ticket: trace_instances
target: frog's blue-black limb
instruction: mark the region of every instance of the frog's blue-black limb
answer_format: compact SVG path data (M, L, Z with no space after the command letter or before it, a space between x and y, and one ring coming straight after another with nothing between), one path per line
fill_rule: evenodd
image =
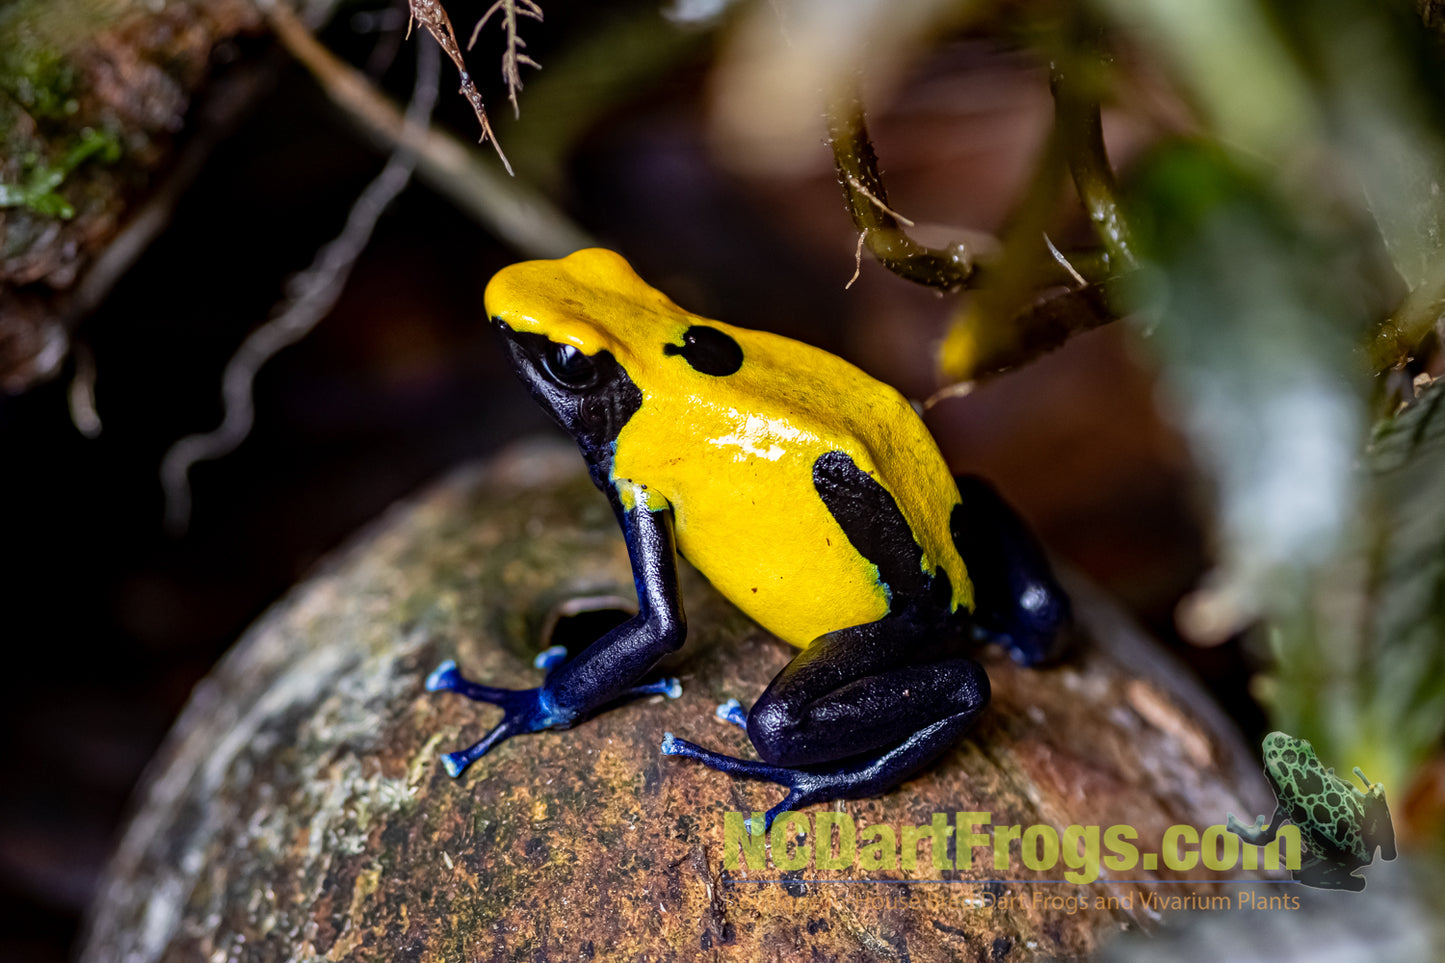
M875 758L835 768L815 769L792 768L732 757L714 752L667 733L661 747L662 754L686 756L734 777L772 782L789 789L787 795L765 813L763 829L768 831L778 814L813 804L838 799L868 798L880 795L926 765L952 744L974 717L963 719L945 719L919 730L901 744Z
M444 767L450 776L456 777L493 747L510 736L550 728L566 728L579 714L560 709L548 695L546 686L527 690L508 690L478 684L462 677L453 661L445 661L427 678L426 685L428 691L452 691L474 700L496 705L504 709L505 718L482 739L463 750L444 754L441 758ZM610 696L605 702L611 704L645 696L662 694L675 699L681 695L680 681L674 677L627 688Z
M463 678L452 660L447 660L437 667L426 680L426 690L433 692L446 691L455 692L475 701L481 701L501 707L505 714L503 720L482 739L464 750L443 754L442 764L450 776L456 777L494 746L514 734L533 731L555 725L558 721L552 717L541 689L509 690L479 684Z
M711 767L741 777L768 780L789 788L788 796L766 817L769 825L778 812L815 802L876 796L918 771L950 746L988 704L990 690L986 673L978 663L961 657L915 662L920 638L946 636L951 628L922 621L910 613L830 633L803 650L780 672L748 714L747 731L763 762L745 761L712 752L672 736L664 742L663 753L691 757Z
M546 660L551 669L542 687L524 690L499 689L465 680L451 662L444 663L426 680L429 691L450 691L503 708L505 718L481 740L466 749L441 757L447 772L454 777L509 736L552 728L565 728L603 706L642 695L663 694L676 698L681 690L676 678L643 685L634 685L661 657L679 648L685 638L685 620L676 583L676 557L672 510L651 511L640 507L629 512L619 511L637 584L639 614L596 640L577 656L558 665L550 658Z
M1035 666L1061 654L1072 617L1071 601L1058 582L1039 543L1020 516L1002 499L990 484L975 475L955 476L961 500L950 518L954 543L966 566L975 594L974 624L982 639L1003 645L1016 663Z

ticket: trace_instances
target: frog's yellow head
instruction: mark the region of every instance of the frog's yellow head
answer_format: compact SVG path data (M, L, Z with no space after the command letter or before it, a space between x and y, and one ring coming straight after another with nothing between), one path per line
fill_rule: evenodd
M488 317L513 332L541 335L553 343L570 345L589 357L606 350L629 371L637 371L650 360L638 354L676 340L697 319L641 279L622 256L606 249L584 249L562 259L526 261L508 266L497 273L486 287L485 302Z
M586 249L562 259L525 261L500 270L489 283L485 295L486 312L504 335L512 365L537 400L576 439L587 455L605 457L605 449L641 404L644 390L671 356L681 356L693 372L712 377L731 375L741 367L744 355L730 328L687 312L640 279L623 257L603 249Z

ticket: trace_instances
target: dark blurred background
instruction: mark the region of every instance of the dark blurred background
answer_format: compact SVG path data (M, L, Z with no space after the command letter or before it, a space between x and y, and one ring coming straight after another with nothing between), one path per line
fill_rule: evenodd
M414 183L385 216L336 308L307 339L279 355L256 380L256 427L237 453L194 469L194 514L184 538L164 534L158 464L174 440L218 423L220 371L245 334L264 319L287 278L337 231L351 202L384 160L333 109L303 70L281 58L274 85L216 151L162 235L75 336L94 359L101 436L88 441L72 426L65 399L72 370L25 395L0 398L6 653L12 661L0 687L0 961L64 960L143 768L194 685L247 624L359 526L450 468L550 426L512 378L481 320L483 288L494 269L518 257L429 189ZM788 181L755 181L717 167L700 122L708 51L705 44L593 123L566 160L558 200L577 222L688 308L735 323L780 331L834 349L917 398L933 391L932 347L953 305L863 262L860 281L847 291L856 242L821 143L817 165ZM1129 331L1115 325L1077 339L1056 355L930 411L929 422L955 468L989 475L1038 527L1051 549L1112 591L1156 633L1172 641L1173 608L1205 566L1198 483L1178 439L1155 410L1153 382ZM925 221L997 230L1049 119L1046 79L1039 63L996 43L962 37L940 46L894 101L871 117L895 206ZM631 6L547 2L547 24L529 26L529 51L544 65L571 39ZM1238 646L1195 651L1176 644L1250 729L1259 722L1242 692ZM322 35L328 45L360 64L383 36L344 15ZM470 137L475 127L446 67L438 121ZM405 43L381 82L401 99L409 86L413 49ZM484 40L470 56L481 79L491 79L496 55ZM483 88L496 116L507 112L496 85ZM261 56L271 41L254 37L244 55Z

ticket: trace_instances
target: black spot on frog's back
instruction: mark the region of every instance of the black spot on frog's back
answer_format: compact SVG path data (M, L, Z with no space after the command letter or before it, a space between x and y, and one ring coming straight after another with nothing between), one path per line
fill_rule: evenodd
M701 373L716 376L731 375L740 369L744 358L742 348L735 339L718 329L702 325L695 325L688 328L683 334L683 345L669 344L663 346L664 353L670 356L681 356L692 367Z
M929 587L929 579L922 567L922 551L894 498L880 483L857 466L847 452L831 451L819 456L813 467L814 488L857 552L877 567L880 580L889 588L893 602L924 597ZM946 579L940 568L939 575Z
M1301 795L1315 795L1321 793L1325 787L1319 772L1313 768L1304 767L1296 771L1296 791Z

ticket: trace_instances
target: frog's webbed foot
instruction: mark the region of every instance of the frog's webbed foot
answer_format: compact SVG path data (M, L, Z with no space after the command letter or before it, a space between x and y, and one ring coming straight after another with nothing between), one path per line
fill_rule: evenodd
M430 692L451 691L473 700L498 706L505 713L502 721L492 728L485 737L463 750L447 753L440 758L449 776L459 777L465 769L495 746L511 736L551 728L566 728L573 720L573 714L561 711L548 698L544 687L521 690L497 688L470 681L461 675L454 661L448 660L437 667L426 680L425 688Z
M778 815L815 803L835 799L873 796L886 789L888 785L874 786L859 771L816 772L773 765L759 761L741 759L717 753L675 736L667 732L660 747L663 754L689 757L717 770L739 778L772 782L789 789L786 796L765 813L762 830L768 831ZM749 832L757 832L749 819Z
M1226 829L1240 838L1247 843L1258 846L1266 845L1272 840L1266 836L1269 818L1265 816L1258 816L1252 824L1247 825L1242 822L1232 812L1227 814Z
M532 689L515 690L492 687L469 681L461 675L454 661L448 660L437 667L426 680L425 688L430 692L449 691L502 708L505 716L485 737L465 749L444 754L440 759L449 776L458 777L474 762L510 736L548 729L569 728L582 714L560 706L548 684ZM676 699L681 693L680 683L674 677L621 690L607 701L613 703L660 693ZM547 681L551 681L552 675L566 660L566 648L555 646L536 656L534 665L547 671Z
M881 794L924 766L955 741L962 729L973 720L971 716L966 720L942 720L913 734L902 743L877 757L841 766L796 768L737 758L714 752L666 732L661 747L662 754L685 756L719 771L741 778L773 782L788 789L788 794L765 814L763 830L769 830L778 814L813 804L838 799L870 798Z
M711 751L667 732L661 744L661 752L665 755L680 755L694 759L712 768L738 777L773 782L788 788L789 792L782 801L767 811L764 820L764 831L768 830L778 814L815 800L808 799L808 787L801 785L799 777L809 774L756 761L744 760ZM755 831L750 825L749 832Z

